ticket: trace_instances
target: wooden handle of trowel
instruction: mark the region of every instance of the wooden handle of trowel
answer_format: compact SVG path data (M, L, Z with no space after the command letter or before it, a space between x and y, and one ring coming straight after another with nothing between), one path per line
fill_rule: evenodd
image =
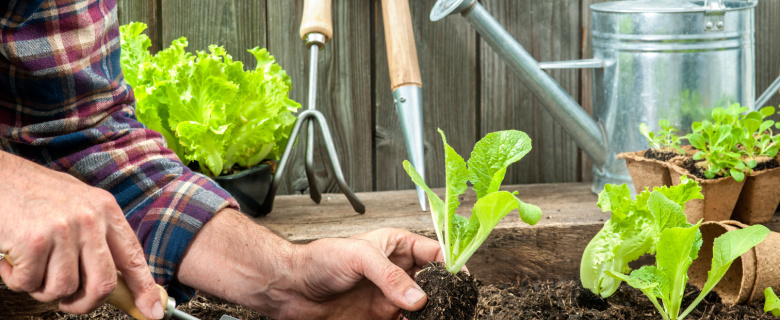
M409 6L409 0L381 0L384 24L385 39L392 91L403 85L415 85L422 88L420 72Z
M135 306L134 298L121 273L117 272L117 285L113 291L109 295L106 302L116 307L134 318L138 320L147 320L147 318L143 316L136 305ZM163 307L167 306L168 295L165 289L157 284L161 297L161 302ZM7 255L3 258L13 267L13 263Z
M304 0L304 6L302 20L300 30L300 35L303 40L306 40L306 36L310 33L319 33L325 35L325 44L331 39L332 35L331 2L331 0Z

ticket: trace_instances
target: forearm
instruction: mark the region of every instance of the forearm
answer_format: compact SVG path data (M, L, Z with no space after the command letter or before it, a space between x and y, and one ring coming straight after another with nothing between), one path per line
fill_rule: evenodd
M183 256L176 275L177 280L183 284L236 303L269 313L280 310L284 288L288 284L281 284L284 280L289 279L298 246L278 236L268 229L256 223L236 210L224 209L219 212L200 229Z

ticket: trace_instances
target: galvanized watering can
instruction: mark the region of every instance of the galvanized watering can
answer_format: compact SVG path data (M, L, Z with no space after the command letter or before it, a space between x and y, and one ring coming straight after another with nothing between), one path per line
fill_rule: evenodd
M714 0L698 1L668 0L618 1L595 4L590 7L593 19L592 38L594 59L539 64L476 0L438 0L430 13L431 20L437 21L451 14L460 13L521 79L594 162L593 192L599 192L606 183L626 183L631 185L631 180L623 161L616 158L617 153L647 149L649 144L637 129L641 122L656 128L659 119L668 119L684 134L692 122L706 118L712 108L738 102L751 108L763 106L780 86L779 77L756 102L754 32L756 0ZM553 68L594 68L593 118L543 70Z

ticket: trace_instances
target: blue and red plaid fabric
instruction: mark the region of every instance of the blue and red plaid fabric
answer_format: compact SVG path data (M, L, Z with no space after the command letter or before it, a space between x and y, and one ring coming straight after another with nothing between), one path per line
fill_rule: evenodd
M173 281L176 268L195 233L219 210L226 207L238 208L237 203L223 190L207 178L190 170L167 148L161 135L146 128L136 120L133 94L120 69L120 44L115 0L3 0L0 6L0 148L53 169L69 173L87 184L107 190L113 194L145 250L150 270L159 284L170 284L168 290L177 300L189 300L195 292Z

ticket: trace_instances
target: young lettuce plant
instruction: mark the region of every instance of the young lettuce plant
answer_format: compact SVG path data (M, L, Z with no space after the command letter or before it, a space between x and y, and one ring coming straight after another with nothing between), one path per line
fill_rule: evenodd
M532 226L541 219L541 210L536 206L525 203L516 197L517 192L498 191L508 166L518 161L531 150L531 139L521 131L512 130L490 133L477 142L467 163L447 142L444 133L440 130L445 150L446 195L444 200L440 199L425 183L422 178L407 160L403 162L404 168L414 182L426 192L431 206L431 214L436 234L444 254L444 263L448 271L454 274L458 272L481 245L498 222L511 211L518 209L521 219ZM458 197L466 191L468 181L472 182L477 198L470 220L455 213L460 204Z
M685 318L717 284L724 276L734 260L762 241L771 231L762 225L755 225L742 229L728 232L714 240L712 265L705 283L699 295L684 311L680 313L685 286L688 280L687 271L693 261L698 257L698 253L702 243L702 237L699 229L701 222L693 226L671 228L663 231L660 236L656 256L656 266L646 266L634 271L629 275L617 272L607 271L609 275L626 282L631 286L642 291L651 301L662 316L664 320L675 320ZM666 209L678 212L684 211L681 207L667 201Z
M774 292L772 287L767 287L764 292L765 294L765 299L764 312L771 312L775 316L780 316L780 300Z
M640 123L639 129L640 133L647 139L651 148L658 149L673 149L682 154L686 152L680 147L682 139L674 133L678 131L671 125L669 121L665 119L660 119L658 125L659 123L660 130L656 132L650 131L648 126L644 123Z
M726 177L731 176L737 181L744 181L745 173L749 171L747 166L742 160L742 156L737 148L741 135L742 129L728 124L719 124L706 120L701 122L694 122L692 125L693 132L688 135L688 139L692 146L700 150L693 157L694 160L705 160L705 175L709 180L720 176ZM712 116L715 117L715 111Z
M757 166L757 158L762 157L774 158L780 149L780 146L772 136L771 129L776 123L772 120L765 119L775 113L775 107L767 106L758 111L751 111L745 115L741 126L743 130L741 136L740 143L743 147L741 150L747 158L746 163L751 170Z
M694 199L702 199L701 188L696 181L683 176L679 185L670 187L656 187L651 194L647 188L634 199L632 199L630 190L626 184L618 185L607 184L599 195L598 206L605 212L611 211L611 217L600 231L590 242L584 251L580 267L580 278L584 287L605 298L611 296L618 288L622 280L609 276L605 272L629 273L631 270L628 264L645 254L652 254L656 252L657 242L662 231L670 228L688 225L686 217L682 211L667 210L666 207L673 205L684 209L686 201Z

